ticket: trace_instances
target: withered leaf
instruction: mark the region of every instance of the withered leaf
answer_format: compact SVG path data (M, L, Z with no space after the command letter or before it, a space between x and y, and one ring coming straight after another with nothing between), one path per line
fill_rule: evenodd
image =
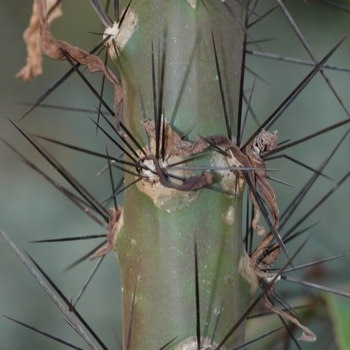
M266 168L265 162L263 160L260 156L261 153L275 149L278 143L277 134L276 136L277 131L271 133L266 131L264 129L245 147L244 152L254 168ZM279 212L274 191L266 179L266 170L257 170L253 173L255 174L256 183L258 184L259 190L263 198L266 202L273 217L274 221L274 228L277 230L279 223ZM264 229L258 225L260 214L260 209L256 202L254 195L250 191L250 197L254 204L255 210L255 215L252 222L253 228L258 230L259 235L264 235Z
M212 183L213 177L209 172L203 171L201 175L195 176L191 176L187 178L180 184L176 184L168 180L167 177L162 169L159 164L159 161L154 155L146 157L147 158L152 159L154 163L157 174L159 176L159 180L162 185L169 188L173 188L180 191L193 191L202 188L206 185Z
M222 136L215 136L203 138L211 143L215 144L226 150L230 150L235 158L241 163L243 167L260 169L260 170L248 171L247 175L254 189L257 184L262 197L266 202L273 217L274 221L274 228L277 230L279 222L279 211L274 192L272 188L266 179L266 171L261 169L267 168L260 155L262 152L274 149L277 145L277 139L276 132L270 133L264 130L262 130L246 148L242 152L239 147L226 137ZM265 234L264 228L258 225L260 214L260 208L251 189L249 193L255 210L255 215L252 221L252 226L258 233L261 236Z
M243 153L231 140L224 136L197 137L194 143L182 140L178 134L174 131L166 120L162 117L162 123L166 123L160 128L164 131L164 135L160 134L160 140L159 144L164 144L166 155L179 155L183 157L187 157L202 152L213 144L217 145L222 148L231 151L233 155L243 167L250 168L258 168L261 170L251 171L248 172L249 179L253 186L257 183L261 194L264 200L265 200L274 219L274 227L276 231L279 223L279 211L274 192L272 188L266 179L266 171L261 169L267 168L260 155L262 152L274 149L277 145L277 139L276 132L270 133L263 129L246 148ZM260 208L251 190L250 197L255 209L255 215L252 222L252 226L257 231L259 235L263 235L265 232L264 228L258 225L260 214ZM141 122L148 134L154 139L156 138L156 130L154 121L144 119ZM202 182L204 185L205 181L202 173ZM165 184L166 179L162 179ZM163 136L165 139L163 143Z
M268 279L274 278L275 274L268 271L277 260L278 256L281 252L281 248L275 248L279 245L275 244L270 244L274 237L274 234L270 231L260 242L258 246L254 252L251 257L250 263L250 267L255 273L259 278Z
M197 137L194 143L182 140L178 134L173 130L165 118L162 118L162 124L161 128L164 129L164 136L161 133L159 142L162 146L163 142L163 137L166 137L164 141L165 153L168 155L173 156L173 155L185 157L185 158L198 153L202 152L210 146L202 137ZM151 136L154 140L156 137L156 133L155 122L151 120L143 119L141 122L149 136ZM164 127L162 126L164 122Z
M110 215L107 235L106 236L107 244L96 252L93 256L90 257L90 260L93 260L99 257L106 255L109 251L113 249L113 246L115 237L119 232L123 224L123 208L119 206L115 207L117 208L110 208L109 211Z
M73 46L66 42L54 39L49 30L49 24L46 9L46 4L45 0L34 0L37 7L39 20L40 44L43 53L52 59L57 60L65 60L67 55L73 60L83 65L87 66L90 72L102 72L105 76L114 86L114 107L116 123L116 126L119 127L119 120L121 112L122 92L118 79L108 67L98 57L87 52L75 46Z
M161 129L165 131L160 135L160 144L164 146L166 157L171 156L179 156L186 158L194 154L201 152L210 146L203 138L198 137L194 143L183 141L178 134L174 131L166 120L162 117L162 122L163 124ZM165 187L175 189L179 191L194 191L212 183L213 177L210 173L203 171L201 175L188 177L182 180L182 184L175 183L168 179L167 175L159 164L159 160L153 155L149 155L143 159L149 159L153 161L155 168L155 170L159 178L159 182ZM155 123L152 121L144 119L141 122L147 132L154 140L156 137ZM164 142L162 141L164 136Z
M269 271L273 264L276 262L281 251L277 243L270 244L274 237L274 233L269 232L261 241L251 257L250 264L250 269L255 273L259 280L264 293L262 298L263 304L265 308L286 318L305 332L297 339L308 342L314 342L316 339L316 335L308 328L303 325L294 317L280 309L271 303L269 296L274 290L275 287L276 273Z
M23 34L23 37L27 47L27 64L16 74L16 78L20 78L24 81L29 81L38 75L42 74L42 53L40 45L40 41L39 24L40 17L38 9L36 2L33 2L32 13L28 27ZM46 8L49 9L47 16L47 20L48 26L52 23L52 21L62 15L61 7L61 3L57 4L57 0L46 0Z
M317 338L315 334L308 328L300 323L296 318L285 312L280 309L274 305L273 305L269 299L269 294L271 294L274 288L274 282L267 287L265 294L264 292L264 294L262 299L264 307L269 310L287 319L297 326L298 327L303 330L303 331L302 335L297 339L307 342L312 342L316 341Z

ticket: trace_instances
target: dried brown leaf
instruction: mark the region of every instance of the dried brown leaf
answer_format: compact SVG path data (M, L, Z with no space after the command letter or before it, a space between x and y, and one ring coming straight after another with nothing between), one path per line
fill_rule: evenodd
M308 328L300 323L296 318L285 312L280 309L271 303L268 297L272 292L274 288L274 283L272 283L270 287L268 287L262 298L264 307L269 310L285 318L286 318L293 323L298 327L303 330L303 331L302 335L297 339L299 340L307 342L312 342L316 341L317 338L315 334Z
M211 145L205 141L202 137L197 137L194 143L182 140L178 134L173 130L165 118L162 118L162 124L161 129L164 129L164 133L165 141L164 139L165 151L166 155L187 157L201 152L208 148ZM156 140L156 135L155 124L152 120L143 119L141 122L149 136ZM163 143L163 134L160 135L160 145L164 144ZM164 122L164 127L162 126Z
M276 148L278 143L277 135L277 131L271 133L262 129L260 133L248 144L244 150L244 152L248 158L251 164L255 168L267 168L263 160L260 156L263 152L272 150ZM279 212L274 191L266 179L266 170L257 170L254 172L257 185L258 183L259 190L263 198L266 202L273 217L274 221L274 228L277 230L279 222ZM259 235L263 235L265 233L264 228L258 225L258 223L260 216L260 209L256 202L254 195L250 191L250 197L253 203L254 203L255 213L252 223L253 228L257 230Z
M276 244L272 245L271 242L274 238L274 234L270 231L260 242L258 246L252 255L250 261L250 267L255 273L259 278L267 280L275 278L275 273L268 271L277 260L280 253L282 249L278 248L273 250Z
M262 130L246 148L242 152L239 147L226 137L220 136L205 137L208 142L215 144L219 146L227 151L231 151L233 155L243 167L250 168L258 168L261 170L249 171L247 174L249 177L251 184L255 187L257 183L262 197L266 202L274 219L274 228L277 230L279 222L279 210L276 202L276 198L272 188L266 179L266 171L261 169L267 168L263 160L260 156L261 153L276 148L277 144L277 139L276 132L270 133L264 130ZM263 227L258 225L260 214L260 208L252 191L249 191L250 198L254 206L255 211L255 215L252 221L252 227L257 231L260 236L264 235L265 231Z
M191 176L187 178L180 184L176 184L168 180L168 179L164 172L161 168L159 164L159 160L152 156L148 156L147 159L152 159L155 166L156 171L159 178L160 183L164 186L169 188L173 188L180 191L194 191L203 187L208 184L212 184L213 177L209 172L203 171L201 175L195 176Z
M294 317L273 305L269 299L269 295L274 291L275 285L275 281L280 278L279 275L276 279L276 273L272 271L269 271L273 264L276 262L281 251L277 244L270 244L274 237L274 233L269 232L261 241L251 257L250 261L249 270L255 274L259 280L264 292L262 299L264 307L269 310L289 320L305 332L297 339L307 342L312 342L316 341L316 336L310 329L303 325Z
M23 37L27 47L27 64L16 74L16 78L20 78L24 81L29 81L38 75L42 74L42 52L40 47L40 43L39 24L40 17L38 9L36 2L33 3L32 13L28 27L23 34ZM59 18L62 14L61 7L61 3L57 4L57 0L46 0L46 8L50 9L47 18L48 25L50 25L54 19Z
M165 158L172 156L179 156L183 158L186 158L194 154L201 152L210 146L203 138L198 137L194 143L183 141L180 137L171 127L164 117L162 119L162 124L161 129L164 130L160 137L160 145L164 144ZM156 172L159 178L159 182L165 187L174 189L185 192L194 191L203 187L208 184L211 184L213 180L213 176L204 170L201 175L188 177L183 180L181 184L175 183L169 180L168 177L162 168L157 158L153 155L149 155L143 159L149 159L153 161ZM149 120L143 119L141 123L150 137L155 141L156 133L155 122ZM162 141L164 136L164 142Z
M278 141L276 134L278 132L269 132L262 130L246 148L242 152L239 147L226 137L222 136L197 137L194 143L182 140L178 134L174 131L166 120L162 117L162 122L161 129L164 130L164 136L161 132L159 144L164 146L166 155L178 155L185 158L198 153L202 152L213 144L218 146L227 151L231 151L232 154L243 167L260 169L256 171L249 171L248 174L251 184L255 187L257 184L262 197L266 202L273 217L274 221L274 228L277 230L279 222L279 212L274 191L266 179L266 171L261 169L265 169L266 165L260 155L264 152L276 148ZM260 214L260 208L255 198L254 194L250 190L250 197L255 209L255 215L252 221L253 228L261 235L265 234L264 228L258 225ZM154 139L156 138L156 129L154 121L144 119L141 122L150 136ZM191 187L191 190L194 190L196 180L200 181L198 188L202 187L206 184L205 173L199 177L195 177L186 185L184 185L184 191ZM157 171L157 173L164 186L172 186L164 176ZM238 176L242 176L241 172L235 171ZM163 143L163 136L165 139Z
M46 9L46 4L45 0L34 0L37 8L39 19L40 45L43 53L52 59L57 60L66 60L67 55L73 60L87 67L91 73L98 72L102 72L105 76L114 86L114 106L116 127L119 127L119 120L121 112L122 92L118 79L108 67L98 57L87 52L75 46L73 46L66 42L54 39L49 30L49 24Z
M108 230L106 237L107 241L107 244L96 252L94 255L90 257L90 260L106 255L109 251L113 249L115 239L119 232L123 224L123 208L119 206L115 207L117 208L110 208L109 211L110 214Z

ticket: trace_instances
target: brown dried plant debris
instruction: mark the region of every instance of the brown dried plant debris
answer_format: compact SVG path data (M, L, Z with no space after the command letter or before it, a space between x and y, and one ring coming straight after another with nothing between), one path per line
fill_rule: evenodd
M260 285L263 290L263 295L262 300L265 308L286 318L304 331L298 339L307 342L312 342L316 341L316 335L309 329L303 325L294 317L280 309L271 303L269 296L274 290L276 281L279 279L279 275L271 271L271 267L277 260L281 250L277 243L271 243L274 237L273 232L269 232L261 241L251 257L250 262L250 270L258 277Z
M280 315L281 316L286 318L296 325L298 327L303 330L302 335L297 339L299 340L307 342L315 342L317 338L315 334L308 328L300 323L296 318L285 312L273 305L269 299L269 295L274 289L274 282L267 287L267 289L262 298L264 307L269 310Z
M263 129L243 151L225 136L197 137L193 143L182 140L166 121L164 121L164 145L167 155L177 155L186 158L190 156L205 151L212 143L227 151L231 151L232 154L243 167L261 169L254 171L248 171L247 173L253 186L257 184L262 197L266 202L273 217L274 221L274 227L277 231L279 222L279 212L274 191L266 179L266 170L261 170L267 167L260 155L264 152L276 149L278 141L277 136L277 131L270 133ZM255 215L252 222L252 226L258 233L261 236L265 234L264 228L258 225L260 214L260 208L251 190L250 197L255 209ZM195 176L187 185L183 184L182 189L176 188L180 190L187 191L197 189L203 187L207 183L204 172L198 179ZM156 130L154 121L144 119L141 122L150 136L154 139L156 138ZM155 162L157 173L161 181L164 186L169 186L169 181L165 178L161 169L159 163ZM160 135L160 139L159 144L163 144L163 135ZM241 178L242 174L238 171L234 172ZM196 179L201 183L195 184Z
M36 12L37 12L36 17L39 22L38 28L35 30L40 32L40 35L36 34L36 37L44 54L54 60L66 60L66 56L68 56L73 60L87 67L91 73L98 72L102 72L105 76L114 86L114 106L116 127L119 127L119 121L121 112L122 92L118 79L114 74L98 57L66 42L54 39L49 30L49 20L46 8L46 0L35 0ZM33 62L33 64L38 64L38 62ZM41 56L40 58L40 65L41 63Z
M191 176L187 178L180 184L176 184L170 181L165 174L159 163L159 160L155 156L151 155L144 159L152 159L155 166L156 171L159 178L160 183L165 187L171 188L175 189L179 191L186 191L184 192L193 191L202 188L206 185L212 183L213 177L209 172L203 171L201 175L195 176Z
M123 208L119 206L115 207L117 208L110 208L109 211L110 215L109 222L108 231L106 236L107 244L96 252L93 256L90 257L90 260L92 260L105 255L111 250L113 249L115 240L123 224Z
M27 64L17 73L16 78L20 78L24 81L29 81L38 75L42 74L42 53L40 45L40 39L39 26L40 16L38 8L36 3L34 1L32 9L32 13L29 25L23 34L23 37L27 47ZM61 7L61 3L57 4L57 0L46 0L46 8L51 9L47 15L47 19L48 27L54 20L62 15Z
M265 152L276 148L278 144L277 131L270 133L263 129L246 147L244 151L253 168L267 168L263 160L259 155ZM277 230L279 223L279 212L274 191L266 179L266 170L256 170L254 173L256 181L252 182L252 184L257 183L259 187L259 190L263 198L266 202L273 217L275 230ZM253 228L257 230L259 235L263 235L265 233L264 228L258 225L260 214L260 209L252 192L250 192L250 197L254 205L255 213L252 223Z
M166 120L162 117L162 128L165 132L160 137L159 145L164 145L165 152L165 158L168 158L172 156L178 156L184 159L194 154L199 153L208 148L210 145L199 136L194 143L181 140L180 136L174 131ZM162 167L160 160L156 158L152 153L147 156L140 161L148 160L152 160L155 170L161 184L165 187L174 189L185 192L192 191L202 188L206 185L212 183L213 177L210 173L203 171L201 175L187 177L180 183L178 181L171 181ZM153 147L154 149L154 141L156 137L155 122L148 120L142 120L141 122L149 136L152 138Z
M180 156L186 158L204 151L211 145L201 137L197 137L194 143L182 140L180 136L174 131L166 120L167 119L162 118L162 123L165 123L164 126L164 132L165 138L164 143L164 147L167 155L172 156ZM156 140L156 133L155 122L151 120L143 119L141 122L149 136ZM163 143L163 134L161 134L159 143L162 145ZM161 128L163 129L163 124L162 124Z
M260 242L258 246L252 255L250 261L250 267L259 278L267 281L268 282L275 278L276 274L273 272L269 271L274 263L277 261L278 257L281 252L281 248L279 247L277 243L273 244L271 243L275 235L270 231Z
M237 145L236 145L226 137L218 136L204 138L207 140L219 146L227 151L231 151L233 156L237 159L242 166L248 168L258 168L259 170L252 171L248 171L247 174L251 183L255 187L257 183L261 195L267 204L274 221L274 227L277 231L279 223L279 210L276 201L275 194L271 186L266 179L266 170L261 170L262 169L266 169L266 165L260 155L264 152L275 149L277 146L278 140L276 135L277 131L270 133L263 129L246 147L242 152ZM263 227L258 225L260 214L260 209L258 204L252 191L250 190L249 194L255 210L255 215L252 221L252 226L258 233L261 236L265 234L265 230Z

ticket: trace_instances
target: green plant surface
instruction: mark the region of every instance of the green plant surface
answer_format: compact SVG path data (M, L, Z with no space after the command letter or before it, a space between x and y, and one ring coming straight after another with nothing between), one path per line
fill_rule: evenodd
M330 312L331 320L332 318L333 329L335 336L336 342L338 346L341 350L349 349L350 345L350 338L348 330L350 323L350 310L349 303L345 299L338 296L333 295L329 294L322 295L325 299ZM348 285L342 286L342 290L349 290Z
M223 338L248 305L249 297L247 284L238 273L239 260L242 253L241 216L241 198L229 198L203 188L195 201L182 209L178 201L183 202L190 191L171 194L173 198L166 207L159 208L135 186L124 193L124 223L116 242L117 255L121 268L123 296L124 324L129 324L133 293L136 287L135 315L132 330L137 336L131 342L131 347L137 349L160 347L176 336L176 343L196 334L196 326L194 270L194 238L198 246L199 276L202 335L210 337L217 318L216 310L222 309L220 320L224 326L218 328L215 341ZM214 5L210 12L202 5L195 10L185 1L164 3L160 1L150 1L136 4L131 11L137 16L138 26L120 56L122 83L124 94L124 124L147 150L143 129L140 122L141 116L137 89L140 91L145 119L154 119L152 79L152 44L154 49L153 63L155 67L158 105L162 102L162 113L176 132L182 135L195 124L194 130L184 139L194 142L197 136L227 135L214 56L212 37L218 37L218 59L223 66L222 75L233 134L238 111L238 94L240 79L241 55L243 44L243 33L233 19L220 4ZM233 225L225 223L222 216L230 207L234 208L236 218ZM227 347L242 342L244 330L242 326L237 335L228 341ZM208 165L211 155L202 160L192 162L188 165ZM244 8L236 4L235 9L243 21ZM135 176L125 175L125 185L134 181ZM128 327L124 327L124 342L127 343ZM164 99L160 100L161 88ZM164 82L160 79L164 71ZM162 49L166 39L166 49Z

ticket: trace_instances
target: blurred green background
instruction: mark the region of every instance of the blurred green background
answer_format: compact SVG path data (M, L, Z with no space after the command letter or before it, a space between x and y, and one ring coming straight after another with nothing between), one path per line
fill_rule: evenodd
M4 144L0 143L0 226L21 250L26 249L53 279L69 298L76 296L95 262L85 262L70 272L61 273L65 267L94 247L96 243L87 241L51 244L29 244L30 240L104 233L103 229L85 215L39 175L22 163ZM26 49L21 36L27 26L31 12L31 1L0 1L1 50L0 83L1 109L0 134L51 176L65 184L10 123L6 118L16 121L27 108L15 102L33 102L70 67L66 62L55 62L44 58L43 75L28 83L15 79L15 75L25 63ZM0 239L0 313L30 324L86 348L82 341L62 318L60 313L4 241ZM118 348L115 339L121 335L121 308L118 269L115 257L109 253L78 305L78 309L110 349ZM317 75L305 90L288 109L272 129L278 129L279 140L296 139L348 118L321 76ZM311 229L312 238L297 258L295 265L319 258L348 252L350 247L349 228L350 181L349 180L301 226L305 227L319 221L318 225ZM27 130L102 152L107 143L112 154L114 149L101 133L95 138L95 128L88 116L93 114L38 108L24 119L19 125ZM287 2L287 6L319 60L345 35L350 33L350 15L311 0L308 5L301 1ZM247 56L247 66L269 82L257 81L252 103L259 120L264 121L312 68L259 57ZM53 24L52 31L56 37L88 50L100 39L88 32L100 32L104 29L86 0L63 1L64 15ZM282 13L278 10L250 30L254 39L276 38L260 44L265 52L310 60ZM107 173L96 180L95 174L105 165L104 161L45 143L46 147L101 201L110 194L110 186ZM65 347L0 317L0 349L61 349ZM292 184L294 189L273 182L281 212L311 175L309 171L285 159L269 162L268 167L279 169L270 175ZM288 154L316 169L346 131L345 127L293 148ZM73 76L47 99L46 103L91 109L98 102L79 77ZM324 172L337 181L350 170L350 140L348 136ZM350 256L327 265L328 273L332 278L327 283L334 288L348 283L350 278ZM320 179L292 218L291 224L299 218L335 184L331 180ZM349 110L350 73L326 70L327 74ZM334 65L350 68L350 39L347 39L328 62ZM261 14L275 2L264 0L255 10ZM245 132L245 140L255 129L255 125L250 115ZM245 87L248 95L254 77L247 71ZM108 101L112 102L112 88L107 84L105 95ZM100 83L100 76L94 74L91 78L97 88ZM316 345L302 344L303 349L320 348ZM284 282L280 282L279 291L290 287ZM337 3L350 7L350 0ZM324 329L320 328L320 339L324 336ZM252 44L248 49L257 50ZM303 238L294 243L299 245ZM288 249L293 253L293 245Z

